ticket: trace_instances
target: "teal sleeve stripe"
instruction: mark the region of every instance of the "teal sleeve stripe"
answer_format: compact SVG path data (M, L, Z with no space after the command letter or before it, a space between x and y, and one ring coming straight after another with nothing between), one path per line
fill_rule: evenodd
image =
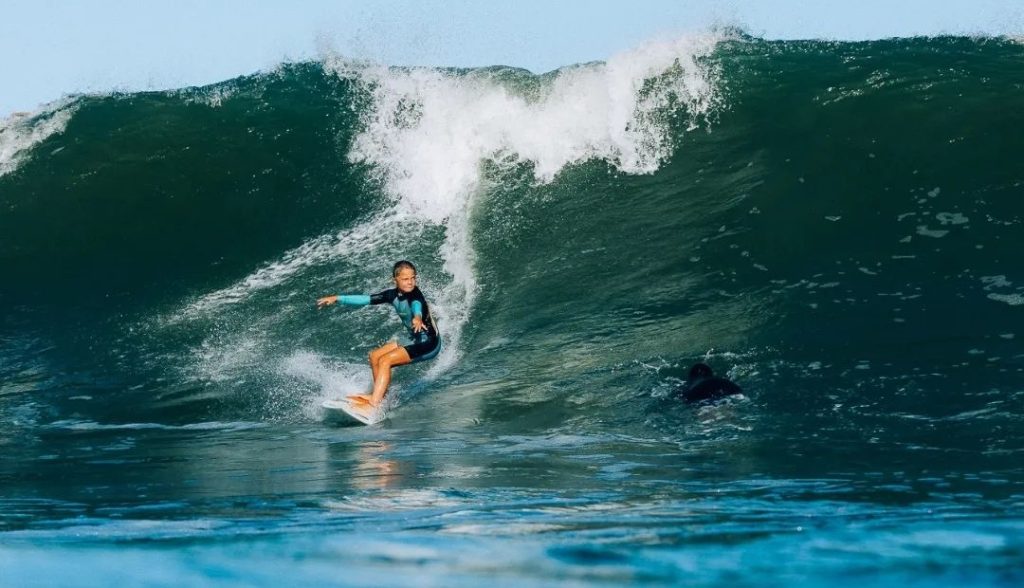
M411 309L414 316L422 318L422 304L419 300L414 300L411 305Z
M344 305L361 306L369 305L371 301L370 295L339 295L339 302Z

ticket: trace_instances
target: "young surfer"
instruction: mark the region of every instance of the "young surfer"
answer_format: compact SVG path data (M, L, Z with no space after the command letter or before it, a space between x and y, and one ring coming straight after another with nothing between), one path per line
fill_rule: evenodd
M402 346L393 340L371 351L369 357L373 380L372 393L348 396L355 403L377 407L384 398L391 379L391 368L397 366L434 358L439 353L441 346L440 337L426 300L416 284L417 276L415 267L411 262L403 260L394 264L393 273L395 287L372 295L334 295L322 297L317 300L317 309L324 308L339 302L344 305L359 306L388 303L392 304L404 324L408 329L412 340L411 344Z

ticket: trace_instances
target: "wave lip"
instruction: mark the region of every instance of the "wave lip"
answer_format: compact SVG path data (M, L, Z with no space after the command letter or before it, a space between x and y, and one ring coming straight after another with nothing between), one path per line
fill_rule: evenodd
M78 107L72 99L66 99L47 104L34 113L21 112L15 113L0 121L0 178L17 170L23 162L27 161L33 148L54 135L62 133Z
M481 183L480 163L491 159L531 163L536 180L548 183L564 167L592 159L605 159L626 173L652 173L673 151L672 130L659 115L664 109L683 106L694 123L721 103L716 88L719 71L706 60L723 37L715 33L647 43L602 62L572 66L518 84L517 76L494 75L494 68L464 72L423 68L405 69L352 63L336 56L325 58L325 69L362 82L372 95L372 106L363 116L364 130L355 139L348 159L373 166L388 192L403 206L432 221L443 222L464 208Z

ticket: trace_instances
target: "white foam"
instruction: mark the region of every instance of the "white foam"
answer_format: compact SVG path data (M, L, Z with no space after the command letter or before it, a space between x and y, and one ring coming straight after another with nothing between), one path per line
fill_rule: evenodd
M717 105L714 83L718 70L699 61L713 50L720 36L706 35L649 43L607 61L560 70L538 98L514 94L491 75L461 75L430 68L402 69L355 64L336 58L327 58L326 67L342 76L353 77L367 85L373 95L373 105L348 157L354 161L374 164L387 189L401 205L435 222L443 222L465 207L481 180L479 163L502 155L533 163L536 179L547 182L566 166L591 159L605 159L627 173L652 173L672 152L670 129L656 115L674 97L687 108L693 122ZM663 73L667 78L644 92L644 85Z
M213 421L187 424L183 425L169 425L158 423L139 423L105 424L91 421L69 420L61 420L48 424L49 428L79 431L135 430L151 430L210 431L214 430L233 431L246 430L263 427L263 423L247 422L225 422Z
M1018 293L1010 294L1002 294L990 293L987 297L993 300L1005 303L1012 306L1024 305L1024 295Z
M15 113L0 121L0 177L15 171L27 159L32 148L52 136L63 132L76 109L70 98L43 106L40 110L32 113Z

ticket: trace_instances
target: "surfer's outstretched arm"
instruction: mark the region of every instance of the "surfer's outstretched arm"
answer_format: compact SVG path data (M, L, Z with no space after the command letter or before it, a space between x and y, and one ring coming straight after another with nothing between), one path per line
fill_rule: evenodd
M389 289L385 291L372 295L360 294L347 294L333 295L322 297L317 300L317 308L320 309L338 303L348 306L355 306L359 307L387 303L392 301L394 297Z
M371 304L372 300L371 296L367 295L331 295L322 297L317 300L317 308L323 308L338 303L351 306L365 306Z

